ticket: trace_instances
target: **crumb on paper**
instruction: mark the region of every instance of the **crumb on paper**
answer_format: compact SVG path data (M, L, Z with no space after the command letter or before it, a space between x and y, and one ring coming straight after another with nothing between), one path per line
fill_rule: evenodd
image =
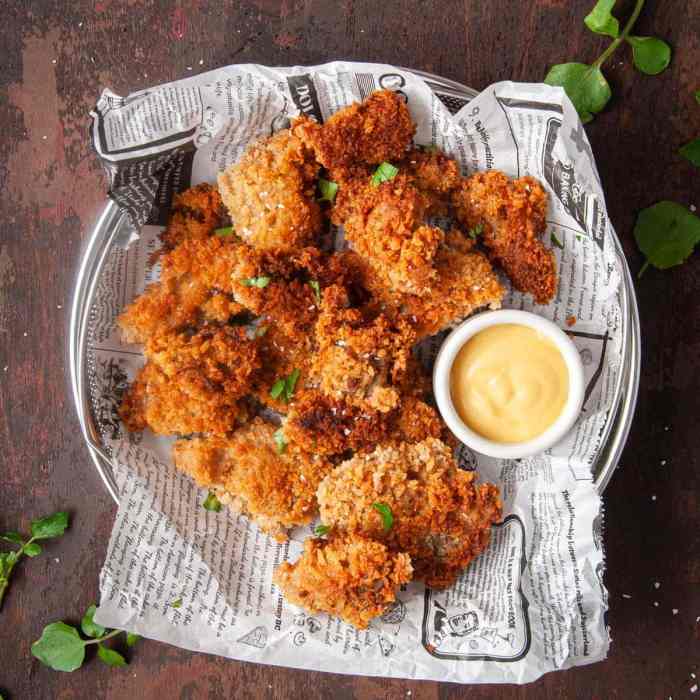
M574 315L567 317L566 322L567 326L571 327L571 326L575 325L577 318Z

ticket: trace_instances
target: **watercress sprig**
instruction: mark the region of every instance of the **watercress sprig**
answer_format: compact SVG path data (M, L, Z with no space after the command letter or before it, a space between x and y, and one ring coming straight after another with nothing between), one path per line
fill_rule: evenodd
M126 635L126 645L131 648L139 640L139 635L116 629L110 630L103 627L94 621L94 616L97 609L95 605L91 605L82 618L80 628L88 640L81 637L77 628L60 621L49 624L44 629L40 638L31 645L31 654L44 664L57 671L71 672L81 667L85 659L86 647L96 643L98 657L108 666L127 666L127 661L121 653L104 645L105 641L122 633Z
M599 0L584 20L588 29L597 34L608 36L614 39L592 64L573 62L555 65L548 72L544 82L550 85L563 87L577 111L583 123L587 123L606 106L612 95L611 89L601 69L605 63L624 42L632 47L634 65L640 72L650 75L655 75L663 71L670 64L671 50L667 43L655 37L634 36L632 30L644 5L644 0L637 0L631 14L621 31L619 21L612 13L616 0Z
M0 609L14 568L23 555L32 558L42 553L42 547L37 541L59 537L64 534L70 518L66 512L61 511L54 514L31 522L30 527L31 536L27 539L19 532L11 531L0 534L0 540L19 545L19 549L8 552L0 552Z

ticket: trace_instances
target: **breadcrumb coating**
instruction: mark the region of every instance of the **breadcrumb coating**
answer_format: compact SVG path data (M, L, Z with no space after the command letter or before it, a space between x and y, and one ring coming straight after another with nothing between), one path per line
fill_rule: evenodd
M148 427L157 434L186 434L201 433L224 434L235 428L248 414L240 400L248 391L260 362L257 344L246 337L245 329L223 327L218 328L205 328L193 335L173 333L154 337L146 344L145 353L148 361L124 395L120 409L120 415L130 430L139 431Z
M355 180L340 188L332 212L333 223L344 226L345 236L356 252L367 260L377 274L386 280L387 285L394 291L420 294L429 290L436 277L434 261L438 249L444 238L442 229L425 224L431 204L430 196L419 190L405 173L399 173L393 179L374 186L370 180Z
M196 326L206 320L220 321L227 313L230 318L245 309L231 298L230 268L236 253L236 244L225 239L210 237L204 239L189 238L161 258L161 275L159 281L149 285L143 293L127 306L117 319L124 341L134 343L145 343L148 339L157 335ZM212 297L225 295L215 301Z
M463 180L459 188L453 193L453 202L457 219L469 229L481 223L484 227L482 239L493 260L501 266L517 290L531 294L538 304L547 304L552 300L556 291L557 279L554 256L539 238L546 228L547 193L538 181L530 176L512 180L500 171L488 171L475 174Z
M290 602L314 613L325 612L338 617L360 629L366 628L372 619L382 614L396 599L398 588L411 580L412 572L410 557L403 553L393 553L381 543L357 537L332 536L329 540L309 538L305 541L303 555L293 564L284 561L274 572L273 580Z
M256 418L229 437L212 437L181 440L174 444L173 455L176 467L194 478L197 484L214 490L219 500L233 510L253 519L260 527L280 541L287 539L287 531L292 527L309 524L317 516L318 508L315 493L319 483L331 470L331 464L323 459L290 447L280 455L273 440L276 427L260 418Z
M160 236L165 251L171 250L184 241L193 239L200 240L208 237L214 233L215 229L225 226L225 211L218 189L207 183L202 183L173 196L169 222L166 228Z
M319 163L328 169L347 168L357 164L376 164L401 158L412 140L415 129L405 102L400 95L386 89L372 93L363 103L355 103L335 113L322 126L307 117L301 117L293 123L292 130L314 153Z
M218 175L218 183L222 199L232 219L237 235L255 247L292 249L314 243L321 228L321 211L314 198L318 166L313 159L312 152L287 129L251 145L239 161Z
M415 444L397 443L380 446L371 454L358 455L341 464L321 482L317 494L323 523L341 532L383 542L393 551L405 552L410 555L415 577L424 580L428 586L442 588L451 585L470 561L483 551L489 540L490 526L501 518L501 504L496 487L490 484L474 486L475 474L460 470L447 445L433 437ZM386 530L381 514L373 504L382 504L390 509L394 523Z

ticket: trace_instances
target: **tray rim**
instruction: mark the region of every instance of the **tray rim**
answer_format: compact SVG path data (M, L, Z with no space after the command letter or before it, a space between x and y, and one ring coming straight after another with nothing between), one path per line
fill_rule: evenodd
M106 260L126 221L126 217L112 200L108 200L93 227L85 245L78 268L72 300L69 328L69 360L72 394L82 433L94 465L105 487L115 502L119 504L119 488L114 477L112 461L102 445L100 437L94 423L90 402L86 389L86 358L89 317L95 292ZM625 348L622 367L617 379L614 402L611 411L615 416L607 421L603 449L598 459L602 464L593 481L601 496L617 468L630 431L637 401L641 368L641 334L639 312L632 276L617 234L613 229L613 239L622 274L620 293L622 313L625 317L622 343ZM418 76L444 93L471 99L478 95L478 91L458 82L421 70L401 68Z

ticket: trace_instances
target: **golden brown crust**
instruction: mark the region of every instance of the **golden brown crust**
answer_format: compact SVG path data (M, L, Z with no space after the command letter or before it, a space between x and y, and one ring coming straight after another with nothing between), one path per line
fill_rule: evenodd
M283 130L269 138L260 140L249 147L238 162L219 174L218 183L223 201L232 219L237 235L255 247L291 249L314 243L321 228L321 210L314 198L315 184L318 168L311 154L300 139L291 134L289 130Z
M256 343L248 339L244 329L224 328L205 328L193 335L172 333L151 338L145 349L147 362L123 397L120 414L130 430L142 430L147 427L159 434L182 434L203 433L224 434L235 428L239 421L246 417L246 410L239 400L248 392L260 361Z
M554 257L551 251L545 247L539 238L546 228L547 193L538 181L530 176L512 180L499 171L486 171L464 179L453 195L453 203L458 220L469 229L481 223L484 227L482 239L494 261L503 268L517 290L532 294L538 304L547 304L552 300L556 291L557 280Z
M448 446L433 437L415 444L387 444L368 454L356 456L340 465L320 483L318 494L322 522L342 532L383 542L393 551L409 553L417 577L433 587L445 587L453 583L463 568L484 549L488 542L490 526L501 518L501 505L496 487L489 484L474 486L475 474L459 470ZM393 524L387 529L379 511L373 506L377 503L387 506L393 515Z
M275 427L260 418L256 418L229 437L212 437L178 441L172 450L176 467L193 477L198 485L213 489L220 501L234 510L250 517L264 530L279 540L287 539L287 530L295 526L308 524L317 516L318 508L315 494L318 484L331 470L330 462L291 447L279 454L274 439Z
M224 226L225 216L224 208L218 189L207 183L202 183L173 196L170 218L167 227L160 237L165 251L171 250L181 243L186 240L200 240L208 237L213 234L214 230Z
M406 105L401 96L388 90L373 92L363 103L355 103L335 113L321 126L307 117L295 120L292 130L315 154L317 160L327 169L344 168L360 164L373 164L400 159L413 138L415 128Z
M396 598L397 590L411 580L412 570L409 556L402 553L393 553L380 543L357 537L333 536L327 540L309 538L305 541L303 555L293 564L286 562L276 568L273 580L290 602L314 613L325 612L338 617L360 629L364 629L374 617L381 615Z

